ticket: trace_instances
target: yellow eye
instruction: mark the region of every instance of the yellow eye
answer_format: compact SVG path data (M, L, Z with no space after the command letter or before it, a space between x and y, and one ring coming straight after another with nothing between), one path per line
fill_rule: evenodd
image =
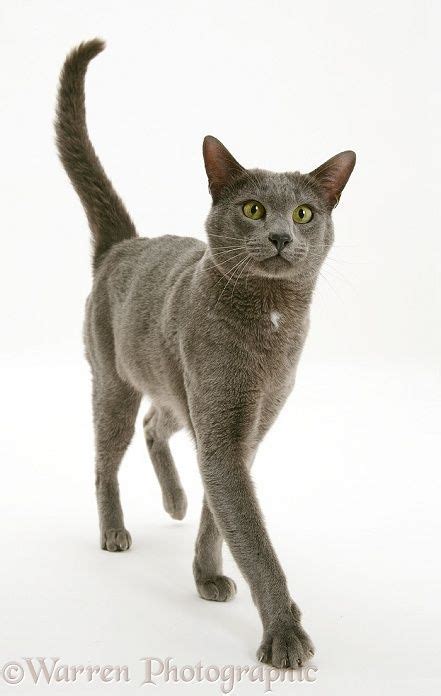
M313 217L312 210L308 206L304 205L298 205L293 212L293 218L294 222L302 224L310 222Z
M266 211L264 206L259 202L254 200L250 200L244 204L242 209L245 216L251 219L255 220L259 220L264 216Z

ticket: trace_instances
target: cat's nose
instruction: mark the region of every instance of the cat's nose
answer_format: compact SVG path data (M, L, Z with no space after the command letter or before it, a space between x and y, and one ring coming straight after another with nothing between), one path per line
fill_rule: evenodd
M268 237L268 238L277 249L279 253L292 241L291 235L287 232L271 232Z

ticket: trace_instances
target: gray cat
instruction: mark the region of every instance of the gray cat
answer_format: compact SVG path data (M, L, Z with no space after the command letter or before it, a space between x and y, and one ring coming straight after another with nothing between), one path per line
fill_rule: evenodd
M175 519L183 519L188 504L167 442L172 434L185 425L194 438L205 493L193 567L198 594L206 600L226 601L236 594L235 582L222 573L221 549L224 538L249 585L263 624L263 637L257 657L277 667L298 668L313 655L313 646L300 621L301 613L289 594L287 582L266 531L249 472L258 445L273 422L294 385L296 368L308 330L310 305L318 273L334 238L331 213L355 165L355 154L350 150L337 155L307 175L243 168L214 136L204 138L203 153L213 203L206 224L208 242L170 235L150 239L138 237L133 223L106 175L89 140L85 118L84 78L89 61L104 49L104 43L97 39L79 45L67 58L61 74L56 124L57 144L62 162L83 204L93 236L94 285L87 301L84 331L86 353L93 376L93 403L96 440L96 485L102 548L112 552L128 550L132 540L124 524L117 477L119 465L130 441L142 396L147 394L153 404L144 420L145 438L161 488L165 510Z

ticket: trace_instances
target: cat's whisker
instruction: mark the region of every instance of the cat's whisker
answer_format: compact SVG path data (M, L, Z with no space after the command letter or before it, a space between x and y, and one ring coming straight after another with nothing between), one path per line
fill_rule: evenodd
M333 273L336 281L341 281L345 283L352 291L357 292L356 288L342 272L338 269L332 266L326 268L329 272Z
M233 276L233 272L236 268L242 264L245 259L241 259L229 272L229 276L227 282L224 287L219 296L214 307L215 309L225 291Z
M237 283L246 267L248 266L250 261L252 257L248 256L247 256L245 260L245 263L240 270L239 274L236 279L233 287L230 299L232 300Z
M218 300L218 301L229 284L240 270L243 265L247 261L247 257L244 258L239 261L231 272L225 287L224 288ZM230 298L230 300L232 296L231 294Z
M328 266L328 270L334 274L338 280L342 281L355 292L357 290L354 286L340 269L335 266L340 261L329 256L328 256L323 260L320 254L313 254L309 253L308 257L312 262L319 261L323 266L327 263L332 264Z
M315 246L318 248L326 248L330 250L332 249L336 250L337 249L351 249L358 248L358 245L352 244L334 244L336 243L328 244L323 244L317 243Z
M232 270L233 272L226 272L224 275L223 273L213 287L213 289L224 279L227 277L234 276L234 267Z
M235 236L222 235L218 234L211 233L210 232L209 237L217 237L223 239L232 239L237 241L241 241L239 237Z
M209 257L208 256L208 261L214 262L216 265L218 262L222 262L224 261L229 259L227 258L234 258L235 255L246 250L242 249L237 249L235 250L231 250L223 254L215 255L214 254Z
M207 267L203 269L204 272L210 270L217 268L219 268L225 265L232 260L237 258L243 254L243 250L233 256L226 259L221 260L219 263L215 263L214 265Z
M341 303L342 301L342 300L340 296L336 290L329 280L324 274L323 272L319 270L319 272L318 272L321 278L323 278L328 285L332 290L339 300Z
M328 255L327 259L336 263L341 263L355 265L368 265L373 262L365 261L361 261L342 259L336 258Z
M230 243L226 245L212 246L207 247L212 250L220 249L233 248L237 246L242 246L244 245L243 242L239 245L239 244L234 245ZM236 240L239 241L241 240Z
M248 281L250 274L250 267L252 264L253 258L254 257L250 256L250 262L248 265L248 271L246 277L245 284L245 288L247 291L248 287Z
M243 245L240 246L228 248L222 251L218 252L216 251L215 253L211 252L211 256L215 257L216 256L224 255L224 254L242 249L245 249L245 246Z

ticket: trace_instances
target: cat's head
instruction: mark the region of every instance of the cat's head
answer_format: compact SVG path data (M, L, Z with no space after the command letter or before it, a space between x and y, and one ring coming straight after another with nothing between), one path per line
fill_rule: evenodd
M316 276L333 240L332 210L336 205L355 165L355 152L345 151L335 156L307 175L296 172L277 173L258 169L246 169L240 165L222 144L212 136L204 138L203 153L213 204L207 219L206 227L213 260L220 271L238 278L240 272L266 277L283 277L310 280Z

